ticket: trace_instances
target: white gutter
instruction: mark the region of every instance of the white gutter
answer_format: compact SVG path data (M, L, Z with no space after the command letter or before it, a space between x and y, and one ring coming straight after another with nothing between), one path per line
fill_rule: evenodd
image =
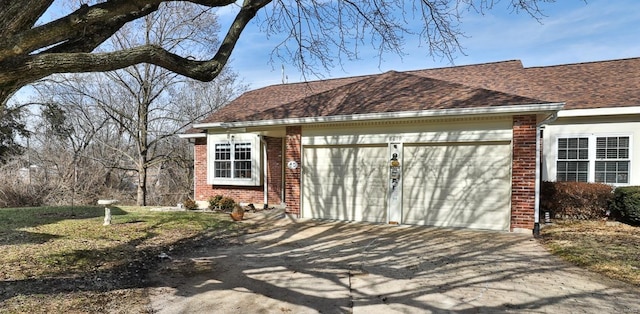
M556 112L545 119L536 125L536 156L535 160L536 164L535 169L535 183L534 216L534 227L533 232L534 236L539 236L540 232L539 216L540 204L541 177L540 155L541 155L540 139L542 135L542 127L547 124L553 123L558 117L558 113Z
M267 142L264 140L263 136L260 136L260 140L263 145L263 154L264 158L263 171L263 209L267 209L268 207L268 180L267 182L268 174L268 170L267 172L268 166L268 165Z
M617 107L603 108L581 109L563 110L558 113L558 117L562 118L565 117L575 117L596 116L617 115L636 114L640 114L640 106L632 106L630 107Z
M375 113L331 116L292 118L250 121L228 122L202 123L192 125L196 129L222 128L226 129L231 128L256 127L269 126L294 125L321 123L344 122L399 119L418 118L461 116L468 115L488 115L511 114L526 114L537 113L562 110L564 103L550 103L548 104L535 104L492 107L451 109L442 109L410 111Z
M178 134L178 137L185 139L206 138L206 133L190 133L188 134Z

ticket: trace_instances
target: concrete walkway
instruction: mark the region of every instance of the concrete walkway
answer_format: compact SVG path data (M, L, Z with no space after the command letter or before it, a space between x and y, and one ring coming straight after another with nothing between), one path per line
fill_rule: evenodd
M318 221L293 222L288 219L254 213L249 221L271 226L267 230L239 238L236 245L204 248L193 257L167 261L161 273L162 282L150 292L153 310L159 313L432 313L452 312L475 313L515 312L546 313L640 313L640 288L608 279L569 265L549 254L530 235L420 227L396 226Z

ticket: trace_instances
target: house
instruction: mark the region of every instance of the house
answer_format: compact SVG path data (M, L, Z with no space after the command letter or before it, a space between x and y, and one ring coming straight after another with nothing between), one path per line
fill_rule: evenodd
M197 124L181 137L191 139L195 150L195 199L201 203L218 194L232 197L238 201L268 206L283 204L290 214L305 218L312 218L486 229L517 232L536 232L538 220L538 191L540 180L568 180L602 182L618 185L640 185L640 155L633 152L640 144L640 58L527 68L518 60L492 63L382 74L269 86L248 92Z

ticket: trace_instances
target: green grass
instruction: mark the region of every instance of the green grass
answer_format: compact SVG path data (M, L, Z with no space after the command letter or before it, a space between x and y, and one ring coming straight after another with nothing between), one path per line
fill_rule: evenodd
M605 275L609 277L637 285L640 285L640 228L618 223L607 223L603 221L559 221L550 226L545 226L541 232L543 244L554 254L574 264Z
M144 302L144 287L148 284L146 274L158 261L157 255L161 252L176 253L200 245L215 245L214 240L220 237L237 235L242 231L240 225L231 221L227 215L201 212L151 212L149 208L133 207L118 207L112 209L112 226L102 226L104 209L100 207L45 207L37 208L0 209L0 312L71 312L99 312L105 310L99 305L104 303L112 309L128 305L118 304L128 300L134 303ZM144 312L144 303L140 307Z

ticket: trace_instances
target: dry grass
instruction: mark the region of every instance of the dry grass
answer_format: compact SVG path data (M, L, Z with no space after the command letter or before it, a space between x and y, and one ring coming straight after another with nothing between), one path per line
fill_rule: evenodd
M616 222L594 221L560 221L541 229L542 242L551 252L572 263L607 276L640 286L640 228Z
M152 212L147 208L131 207L113 208L112 226L102 226L104 210L98 207L59 207L45 208L0 209L0 313L65 313L148 312L146 288L152 284L147 273L160 262L159 253L178 254L207 245L219 245L221 237L237 235L241 230L226 215L211 213L177 212Z

